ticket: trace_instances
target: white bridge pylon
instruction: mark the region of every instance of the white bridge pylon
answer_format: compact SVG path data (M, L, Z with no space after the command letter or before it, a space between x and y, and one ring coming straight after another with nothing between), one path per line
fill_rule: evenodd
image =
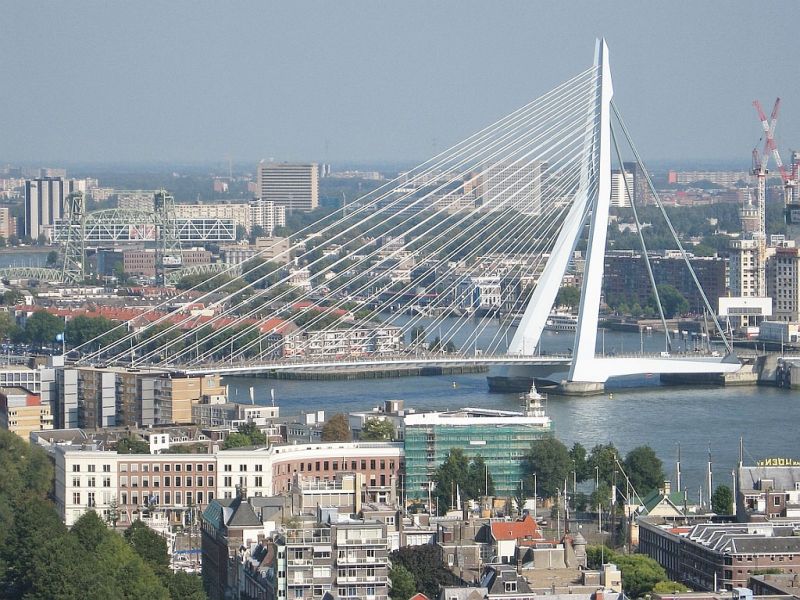
M585 140L581 171L581 182L572 205L539 280L508 349L509 355L533 354L538 346L542 332L553 306L566 270L589 215L589 236L572 361L566 383L604 384L609 378L630 375L679 373L692 374L737 372L741 367L740 361L729 358L695 360L668 356L632 358L597 357L595 349L597 336L611 192L611 105L613 91L608 48L604 39L596 42L595 66L599 74L594 87L592 108L587 115Z

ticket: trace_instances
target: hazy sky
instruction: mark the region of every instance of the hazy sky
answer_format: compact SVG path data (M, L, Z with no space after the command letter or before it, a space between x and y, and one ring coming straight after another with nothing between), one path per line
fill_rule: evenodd
M800 147L800 70L797 59L800 2L676 1L659 2L485 1L220 1L208 2L173 0L117 2L9 0L0 14L0 71L3 83L0 107L0 162L218 161L229 155L235 160L402 161L421 161L552 88L592 64L594 37L606 36L610 49L616 99L645 159L740 159L745 163L761 132L751 102L758 97L769 111L776 96L782 96L783 108L777 137L786 162L789 147Z

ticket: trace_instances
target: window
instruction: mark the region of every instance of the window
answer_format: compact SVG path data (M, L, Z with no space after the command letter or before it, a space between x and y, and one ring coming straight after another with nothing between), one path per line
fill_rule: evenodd
M175 494L175 503L177 504L181 504L182 495L180 491L176 491Z
M366 470L366 460L361 459L361 470Z
M164 479L164 483L167 487L171 486L171 477L169 476L165 476Z
M192 464L187 464L186 466L186 470L187 472L191 472L192 470Z
M131 478L131 486L134 487L138 487L138 485L139 481L138 476L135 476Z
M212 472L214 471L214 465L212 464L208 464L207 467L207 471Z
M196 471L198 472L202 472L203 470L203 464L197 464L196 467Z
M93 473L95 472L95 465L91 464L87 466L87 468L88 472Z
M170 472L171 468L171 465L167 464L165 464L164 467L164 472Z
M315 465L315 469L316 471L320 471L320 465L321 465L320 461L317 461Z
M164 494L164 500L165 504L170 504L171 502L171 493L168 491L167 490Z
M182 480L180 476L175 476L175 485L176 487L180 487L182 484Z
M191 487L192 485L192 478L191 476L187 476L186 479L186 484L185 482L186 487Z
M353 460L352 462L351 460L351 470L356 470L357 468L357 461Z
M255 486L258 487L262 487L262 477L260 476L256 476L255 479Z
M180 472L182 469L182 465L180 464L175 464L174 467L174 471L176 472Z
M386 466L385 460L381 460L380 463L380 468L381 470L385 470Z
M304 463L300 463L300 471L303 472L304 472L305 468L304 470L305 465Z
M199 504L203 504L203 492L197 492L197 503Z
M80 472L80 465L78 464L73 464L72 467L72 472Z
M256 465L255 466L255 471L258 472L262 472L263 470L263 464L258 464Z
M324 470L329 470L329 461L325 460L327 461L324 461Z
M240 464L239 469L242 472L246 472L247 470L247 465L245 464Z
M90 487L95 487L96 485L96 481L94 476L92 476L87 479L87 486Z
M153 487L157 488L160 487L160 477L154 477L153 480Z
M72 486L75 487L80 487L80 477L73 477L72 482Z
M196 484L198 487L202 487L203 485L203 478L202 476L198 476L196 479Z
M107 488L111 487L111 478L109 477L104 477L103 480L103 487Z
M95 493L90 491L87 495L87 505L88 507L92 507L96 506L95 497Z
M371 459L370 462L370 469L374 470L376 467L376 461L375 459Z
M109 464L104 464L102 467L103 472L107 472L105 473L111 472L111 465Z
M80 500L81 496L79 492L73 492L73 504L78 505L80 504Z
M780 503L780 498L779 496L775 496L774 499L774 506L780 506L781 502Z
M139 468L139 464L137 463L133 463L132 465L131 463L130 470L133 472L138 472Z
M224 471L227 472L231 472L232 470L232 465L228 464L225 464L224 467Z
M126 476L121 476L120 479L120 487L127 487L128 483L128 477Z
M224 486L226 487L230 487L232 484L232 477L229 476L225 476L224 479Z
M214 485L214 477L210 476L209 476L207 480L207 483L208 487L213 487Z

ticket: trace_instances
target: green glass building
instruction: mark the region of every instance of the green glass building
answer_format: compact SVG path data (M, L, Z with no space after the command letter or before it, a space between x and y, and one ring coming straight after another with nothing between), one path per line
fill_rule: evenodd
M543 409L538 397L526 396L527 406L524 412L503 411L471 408L466 408L454 411L410 414L404 418L405 473L406 495L409 500L427 498L429 484L436 470L446 459L451 448L461 448L469 459L479 455L484 459L494 483L496 496L512 496L519 488L522 477L523 457L534 442L553 434L552 422Z

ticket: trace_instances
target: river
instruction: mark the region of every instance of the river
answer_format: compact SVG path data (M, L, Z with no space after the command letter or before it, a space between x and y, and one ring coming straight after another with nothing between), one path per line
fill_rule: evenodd
M739 438L744 437L746 463L773 456L800 457L795 424L800 422L800 404L797 393L781 389L760 387L707 387L699 388L654 386L635 389L614 389L603 395L581 398L552 396L547 399L547 410L554 423L557 437L568 445L578 441L589 449L597 443L614 443L623 454L638 445L649 444L663 461L665 474L674 482L677 447L681 445L683 481L691 499L696 500L704 481L709 448L712 454L714 482L731 485L731 472L738 460ZM271 388L284 416L304 411L325 410L328 414L369 409L389 399L403 399L406 408L418 410L443 410L470 406L518 411L520 404L518 395L488 393L485 373L464 375L328 382L271 380L256 378L228 378L231 400L249 403L249 386L254 388L256 403L269 403ZM641 336L629 333L605 332L605 351L663 350L664 335ZM544 349L550 351L564 350L573 343L573 335L545 332L542 343ZM598 340L598 352L602 347L602 332ZM693 343L678 340L680 346Z

